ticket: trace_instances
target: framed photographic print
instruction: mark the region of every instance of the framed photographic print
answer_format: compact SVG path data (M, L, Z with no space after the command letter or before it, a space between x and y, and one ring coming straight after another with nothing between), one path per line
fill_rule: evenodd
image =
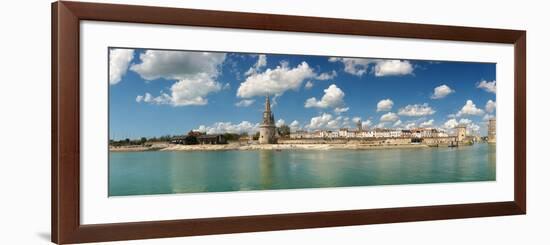
M308 17L73 2L61 1L52 4L52 240L58 244L354 225L525 214L525 123L526 31Z

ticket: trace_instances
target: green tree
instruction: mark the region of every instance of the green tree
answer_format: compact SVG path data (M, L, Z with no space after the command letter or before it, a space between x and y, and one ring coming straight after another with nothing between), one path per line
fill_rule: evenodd
M278 132L281 137L285 137L285 138L289 136L290 134L290 130L289 126L285 125L281 125L283 126L278 127Z
M146 143L147 142L147 138L145 137L141 137L140 142L142 145Z

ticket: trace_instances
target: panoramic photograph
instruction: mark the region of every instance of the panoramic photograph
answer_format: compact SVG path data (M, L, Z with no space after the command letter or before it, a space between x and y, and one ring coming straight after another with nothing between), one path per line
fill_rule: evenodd
M366 57L346 57L288 54L272 54L112 47L107 50L109 99L109 143L108 193L110 197L141 195L349 187L490 181L496 181L496 63L489 63Z

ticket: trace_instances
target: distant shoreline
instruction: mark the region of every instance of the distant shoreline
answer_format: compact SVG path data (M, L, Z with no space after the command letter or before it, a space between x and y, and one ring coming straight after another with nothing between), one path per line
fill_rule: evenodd
M109 152L133 152L156 151L227 151L231 150L236 151L267 150L272 150L276 151L283 150L366 150L389 149L427 148L431 147L425 144L327 144L250 144L228 143L230 144L198 145L190 145L170 144L146 146L129 146L109 147Z

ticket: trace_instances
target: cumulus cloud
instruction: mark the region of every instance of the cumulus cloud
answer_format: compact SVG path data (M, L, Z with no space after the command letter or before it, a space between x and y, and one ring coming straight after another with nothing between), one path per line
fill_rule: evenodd
M318 108L330 108L328 107L334 108L338 107L344 104L344 100L343 99L345 95L345 93L339 88L334 84L331 84L328 88L324 90L324 93L323 97L319 100L313 97L306 100L305 104L305 108L317 107Z
M496 107L496 102L492 101L493 100L488 100L485 106L485 110L489 113L493 113L491 112L495 111Z
M187 79L179 80L170 87L170 93L166 93L162 92L159 96L155 97L150 100L146 100L148 93L145 94L143 101L146 102L161 105L163 104L175 106L204 105L208 104L208 100L205 96L210 93L220 91L221 89L221 84L216 82L209 77L205 75L203 76L198 76L194 79Z
M312 117L309 124L308 123L307 128L312 129L318 129L325 128L329 127L329 123L330 123L332 127L337 126L335 122L336 120L333 119L333 116L327 113L323 113L322 115L316 117Z
M370 65L373 64L372 72L375 76L379 77L384 76L392 76L405 75L412 74L414 67L409 61L405 60L396 60L374 59L348 58L340 58L333 57L329 58L329 62L340 62L344 64L344 71L357 76L361 76L367 73Z
M329 73L327 72L319 74L315 79L320 80L328 80L333 79L337 76L337 72L333 70L333 71Z
M248 121L242 121L241 123L235 124L228 122L217 122L209 126L201 125L193 131L203 132L209 134L236 133L234 134L247 133L252 134L258 131L259 127L258 123L254 124Z
M334 111L336 114L340 114L344 112L346 112L351 108L347 107L343 107L343 108L338 107L334 109Z
M496 117L493 115L489 114L485 114L483 118L483 121L488 121L489 119L493 119Z
M206 96L210 93L217 92L222 89L222 85L215 80L219 73L220 66L224 62L226 55L222 53L195 52L177 51L147 50L140 55L141 63L132 65L130 69L136 72L143 78L147 80L153 80L161 78L177 81L171 85L169 93L162 92L159 96L153 98L149 101L142 101L157 104L165 104L174 106L205 105L209 102Z
M454 92L450 87L444 84L434 88L434 91L431 97L433 99L440 99L444 98L448 95Z
M377 104L377 112L382 111L390 111L392 108L394 103L393 102L391 99L383 99L385 100L380 100Z
M124 75L125 75L128 69L129 65L132 60L134 56L134 49L110 49L109 54L109 84L112 85L119 83Z
M363 121L362 124L363 129L367 129L368 128L372 125L372 121L370 120L366 120L368 121Z
M247 77L245 81L241 83L237 91L237 96L243 98L249 98L255 96L262 96L269 94L279 96L289 90L298 90L305 79L313 78L316 75L306 62L303 62L296 67L291 69L286 63L284 63L274 69L268 69L261 73L253 74Z
M304 84L304 88L309 89L310 89L315 85L311 82L313 81L307 81L305 85Z
M453 119L450 119L444 123L444 128L449 129L453 129L460 124L459 123L455 118L451 118Z
M468 131L469 130L471 132L476 132L480 130L480 126L474 123L472 120L463 118L459 120L459 124L465 125Z
M411 129L415 127L417 125L413 122L409 122L411 123L407 123L404 128L407 129Z
M403 123L401 122L403 121L400 120L396 121L393 125L393 127L397 127L401 125Z
M356 75L357 76L361 76L366 73L367 73L368 69L368 67L373 61L369 59L349 58L341 58L331 57L330 59L329 57L329 62L340 62L344 64L344 71L350 74Z
M496 81L490 81L482 80L477 84L477 88L479 88L491 93L496 93Z
M431 108L427 103L423 103L425 104L420 104L408 105L398 110L398 114L404 116L426 116L434 114L436 111Z
M247 107L251 105L256 101L252 99L245 99L243 100L242 100L234 104L238 107Z
M392 112L388 112L380 117L380 121L383 122L394 122L398 120L399 120L399 118L396 114Z
M409 61L405 60L377 60L374 68L374 72L375 76L379 77L384 76L398 76L412 74L413 70L413 66L412 65Z
M483 114L484 112L483 110L476 107L472 100L467 100L465 105L462 108L456 115L456 116L460 117L466 115L474 115L478 116Z
M299 121L295 120L291 122L289 126L292 132L296 132L296 131L301 129L300 126L300 125Z
M143 53L140 56L141 63L132 65L130 69L136 72L143 78L147 80L153 80L161 78L172 80L194 79L197 76L202 76L206 75L210 77L216 77L219 72L219 66L224 62L226 55L222 53L194 52L180 51L148 50Z
M431 118L430 120L422 122L421 124L420 122L420 127L432 127L434 122L433 118L432 120Z
M280 119L274 124L278 127L282 127L281 126L285 125L285 120L281 119Z
M258 54L258 59L256 63L246 72L245 73L246 76L248 76L252 74L254 74L267 65L267 59L266 55L262 54L260 54L259 56Z

